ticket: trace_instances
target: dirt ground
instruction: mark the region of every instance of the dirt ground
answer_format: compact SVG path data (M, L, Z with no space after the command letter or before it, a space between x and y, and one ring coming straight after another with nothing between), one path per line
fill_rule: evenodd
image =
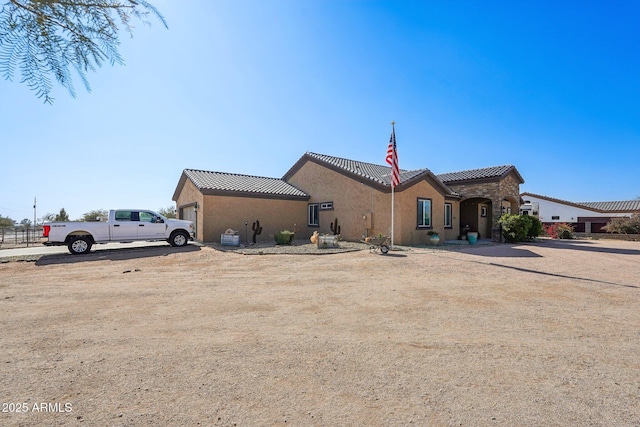
M0 386L2 401L0 426L71 425L112 426L273 426L417 425L438 426L640 426L640 242L582 240L468 247L452 251L406 248L383 255L362 251L322 255L245 255L190 245L184 249L166 247L41 258L37 261L0 263Z

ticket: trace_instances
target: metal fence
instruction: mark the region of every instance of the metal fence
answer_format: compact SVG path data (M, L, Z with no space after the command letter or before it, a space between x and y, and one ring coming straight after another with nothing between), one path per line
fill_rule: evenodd
M6 227L8 228L0 227L0 249L16 248L33 246L37 245L41 245L40 239L42 235L42 226L36 227Z

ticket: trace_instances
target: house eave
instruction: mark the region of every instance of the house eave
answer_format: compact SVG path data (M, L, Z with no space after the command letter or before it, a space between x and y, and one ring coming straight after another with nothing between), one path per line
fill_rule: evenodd
M184 171L183 171L180 178L172 197L173 201L177 202L179 195L183 188L188 178L185 173Z
M310 195L303 196L276 194L265 193L249 192L226 190L208 189L198 189L203 195L216 196L236 197L251 198L271 199L286 200L291 200L306 201L310 199Z

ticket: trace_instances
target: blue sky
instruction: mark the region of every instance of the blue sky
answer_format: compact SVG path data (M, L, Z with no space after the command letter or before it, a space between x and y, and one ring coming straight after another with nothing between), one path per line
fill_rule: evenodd
M484 2L260 0L188 1L152 0L168 21L168 31L158 22L149 28L139 23L132 38L123 32L120 51L127 65L105 66L88 76L93 92L87 93L76 78L77 99L71 98L63 87L56 87L54 105L45 105L25 85L0 79L0 146L3 152L0 173L0 214L14 219L33 218L33 197L38 197L37 217L65 208L72 220L93 209L127 207L156 209L173 205L171 198L183 168L191 168L280 178L307 151L383 164L393 119L396 123L400 169L430 168L435 174L513 163L526 181L520 190L577 202L627 200L640 197L637 161L640 157L640 2L576 1Z

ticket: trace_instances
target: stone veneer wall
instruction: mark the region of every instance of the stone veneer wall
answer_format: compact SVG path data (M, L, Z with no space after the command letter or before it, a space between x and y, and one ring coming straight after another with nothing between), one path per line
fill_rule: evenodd
M492 203L492 240L500 240L499 233L494 232L498 227L498 220L502 214L502 210L503 206L511 208L512 213L518 213L520 204L520 195L519 182L514 173L511 173L500 180L464 183L447 183L447 186L461 195L461 201L473 198L482 198L491 200Z

